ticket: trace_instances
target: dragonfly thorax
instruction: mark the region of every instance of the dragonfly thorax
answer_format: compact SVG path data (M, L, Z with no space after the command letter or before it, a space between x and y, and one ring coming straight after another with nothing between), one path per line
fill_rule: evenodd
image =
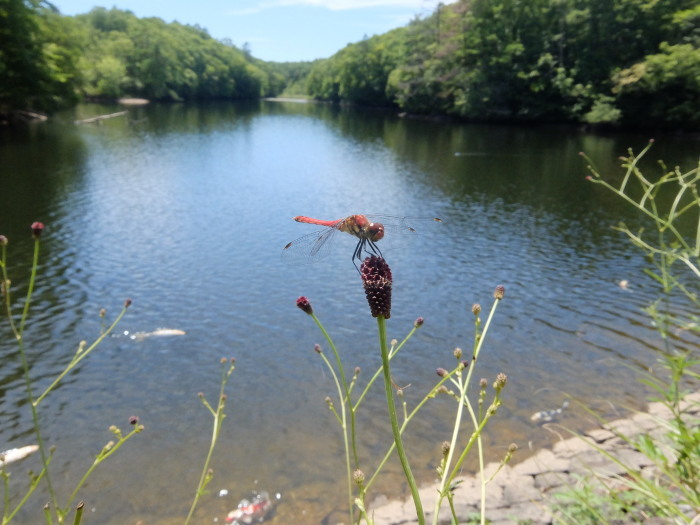
M384 226L378 222L370 222L365 215L352 215L343 221L342 227L340 229L349 233L361 239L365 239L370 241L375 242L383 238L384 234Z

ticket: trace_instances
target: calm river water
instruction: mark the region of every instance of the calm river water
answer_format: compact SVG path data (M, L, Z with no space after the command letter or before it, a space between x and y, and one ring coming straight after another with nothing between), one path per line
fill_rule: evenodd
M656 287L643 275L644 259L611 225L643 223L606 191L586 181L586 164L577 153L584 150L611 179L620 175L617 158L631 147L641 151L650 137L646 134L596 135L565 128L500 127L400 119L388 113L339 109L324 105L263 101L251 104L155 105L128 109L130 114L95 125L74 126L71 120L117 111L115 106L86 105L56 121L33 126L20 133L0 129L0 232L9 238L10 269L17 299L26 286L32 243L28 227L36 219L46 223L36 295L26 337L33 375L42 388L67 364L79 341L99 335L101 307L113 319L128 296L134 302L117 331L39 406L47 442L57 447L52 465L54 483L64 497L110 438L109 425L127 429L129 416L138 415L146 429L97 472L82 494L89 510L87 524L183 523L209 443L212 419L196 395L217 396L221 357L236 357L237 366L230 383L226 420L213 461L215 476L197 514L197 523L217 522L254 488L282 494L273 523L333 523L343 519L346 495L341 433L323 398L335 393L334 381L313 348L316 342L328 347L312 320L295 307L296 297L306 294L337 344L349 372L361 366L360 384L368 379L380 363L375 320L370 316L358 275L350 260L353 239L338 239L335 252L317 264L289 265L280 257L284 244L317 228L290 220L300 214L332 219L360 213L442 217L443 224L416 223L417 236L387 235L380 245L394 272L394 295L388 337L401 339L420 315L426 322L398 357L391 371L412 408L436 380L436 367L452 368L454 347L471 348L474 302L489 310L496 284L507 289L485 344L477 375L492 380L499 371L509 376L504 405L486 434L490 458L500 457L512 441L526 458L528 446L550 443L555 437L528 419L534 411L559 407L566 395L614 416L617 410L641 406L646 395L633 370L655 364L659 340L642 308L656 297ZM33 442L17 349L4 322L0 344L0 450ZM420 481L432 481L441 442L449 437L451 403L446 397L436 399L409 431L407 442ZM360 452L367 473L390 444L382 384L376 384L359 417ZM657 158L689 168L697 163L700 143L691 137L658 137L645 165L653 172ZM397 464L390 463L374 494L406 494ZM45 493L33 497L19 523L39 523ZM15 487L23 486L27 468L39 469L37 456L13 466ZM561 421L574 428L586 427L585 412L572 405ZM187 335L133 339L123 334L175 328Z

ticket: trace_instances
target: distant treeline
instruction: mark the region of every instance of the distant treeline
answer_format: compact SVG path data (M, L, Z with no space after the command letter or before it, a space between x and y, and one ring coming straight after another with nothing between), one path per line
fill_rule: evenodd
M214 39L202 28L166 22L158 18L137 18L132 12L116 9L95 8L87 14L71 17L61 15L40 0L0 0L0 114L15 109L49 111L75 103L83 97L110 98L129 96L160 100L180 100L200 98L256 98L277 93L285 86L285 76L272 71L269 65L227 42Z
M305 84L309 95L327 100L395 107L410 113L450 115L476 120L584 122L594 124L662 125L685 128L700 128L700 3L696 0L462 0L438 7L429 17L414 20L405 27L349 45L328 60L315 63Z
M417 18L404 27L351 44L328 59L295 63L269 63L253 58L248 50L212 38L205 29L154 18L139 19L129 11L99 8L74 17L60 15L45 0L0 0L0 115L19 109L45 112L76 103L82 98L115 98L126 96L163 100L226 98L235 99L298 93L322 100L386 107L415 114L446 115L481 121L541 121L639 125L694 129L700 128L700 3L696 0L465 0L439 5L429 17Z

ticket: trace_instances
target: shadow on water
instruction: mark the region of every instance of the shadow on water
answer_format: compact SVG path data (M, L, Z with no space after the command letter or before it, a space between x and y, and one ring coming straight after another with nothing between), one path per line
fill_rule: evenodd
M345 504L341 442L323 398L334 393L333 382L312 348L322 337L293 301L305 294L334 337L349 370L360 365L364 379L380 365L374 325L351 259L353 239L338 239L339 252L320 263L291 268L279 261L283 245L315 228L289 219L300 214L336 219L357 212L442 217L444 224L422 228L413 240L385 238L381 245L396 277L389 337L402 338L419 315L427 319L393 370L411 405L434 383L435 368L451 366L453 347L470 348L472 303L490 304L494 285L505 284L506 294L487 341L479 376L493 378L501 370L509 375L505 404L486 437L498 457L513 440L523 449L551 442L552 436L529 422L532 412L558 407L566 394L596 406L639 406L646 393L625 364L644 369L657 359L658 337L641 309L657 295L656 287L642 277L645 260L610 226L621 220L638 225L638 217L585 179L587 166L577 153L584 150L604 173L619 177L618 157L630 147L641 151L649 138L632 134L601 136L566 128L515 128L403 119L386 112L357 110L321 104L261 101L252 103L155 104L127 109L129 115L77 127L71 121L120 110L117 105L85 105L49 124L0 138L3 185L0 232L8 236L16 299L21 294L32 245L27 225L37 219L48 223L29 340L33 372L41 385L63 368L79 341L99 334L99 308L114 316L127 296L135 300L120 329L131 333L171 327L187 332L180 337L133 340L121 334L109 340L47 400L42 412L48 440L60 447L54 466L68 488L110 436L106 429L137 413L147 429L117 461L98 473L83 495L99 523L176 523L186 513L207 445L210 419L197 400L197 392L215 396L221 356L238 358L231 384L229 413L214 464L216 478L197 518L221 518L254 487L283 494L273 523L319 523ZM431 481L452 406L439 398L406 438L421 481ZM31 434L17 366L5 365L0 374L0 444L14 445ZM390 443L381 388L367 398L359 435L365 464L373 464ZM660 158L688 167L697 162L698 142L685 137L658 138L647 165ZM395 495L403 492L399 466L392 463L377 490ZM3 327L0 355L6 364L16 353ZM562 420L573 427L587 426L582 414L571 408ZM688 334L677 334L678 343L692 348L698 343ZM23 524L37 517L29 510ZM224 487L230 496L215 496Z

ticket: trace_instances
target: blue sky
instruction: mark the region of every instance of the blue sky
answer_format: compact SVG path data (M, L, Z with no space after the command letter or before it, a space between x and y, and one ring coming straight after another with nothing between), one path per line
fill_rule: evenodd
M197 25L207 29L210 35L218 39L228 38L240 47L247 41L254 57L271 61L295 61L329 57L349 43L405 25L416 15L425 16L433 10L439 0L203 0L197 1L145 0L51 0L61 13L68 15L86 13L96 5L108 8L114 7L129 10L140 17L156 16L168 22L177 21L184 24Z

